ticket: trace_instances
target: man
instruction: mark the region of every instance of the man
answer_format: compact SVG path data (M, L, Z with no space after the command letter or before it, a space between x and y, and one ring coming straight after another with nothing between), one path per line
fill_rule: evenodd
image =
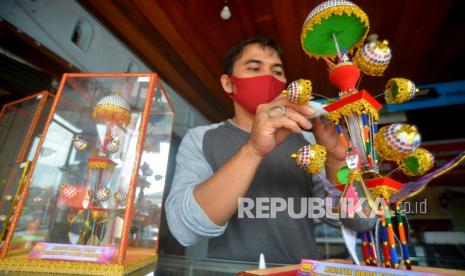
M171 190L165 205L169 229L183 246L192 245L204 238L209 238L208 256L212 258L256 261L260 253L264 253L268 262L285 263L298 263L301 258L317 258L312 219L305 217L297 219L291 218L287 212L280 212L273 218L238 217L238 206L240 198L248 198L256 202L257 198L271 198L276 197L293 200L292 209L299 213L302 198L322 195L321 185L313 181L311 176L297 168L290 154L308 143L301 134L302 130L313 130L317 142L328 150L326 170L332 176L343 163L345 154L334 127L322 123L320 119L313 120L313 126L308 118L314 113L310 107L296 105L280 94L285 87L286 81L280 47L272 40L265 38L253 38L244 41L232 48L225 58L221 83L224 90L234 101L234 117L221 123L194 128L187 133L179 149L175 174Z

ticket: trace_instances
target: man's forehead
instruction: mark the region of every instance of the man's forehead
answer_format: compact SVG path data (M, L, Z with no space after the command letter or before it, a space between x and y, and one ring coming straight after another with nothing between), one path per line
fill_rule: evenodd
M275 57L280 61L282 60L281 59L278 53L274 48L267 46L255 43L256 44L251 44L246 46L243 50L241 57L238 59L246 58L244 59L249 59L249 58L262 56L264 55L271 58Z

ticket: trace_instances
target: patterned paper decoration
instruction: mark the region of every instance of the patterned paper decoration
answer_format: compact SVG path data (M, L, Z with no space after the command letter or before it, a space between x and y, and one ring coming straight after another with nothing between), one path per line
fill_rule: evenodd
M371 76L382 76L383 73L388 66L391 59L391 50L389 47L388 40L381 41L383 42L377 41L369 42L359 49L353 59L354 64L364 73Z
M95 196L98 201L105 201L109 199L111 195L111 190L107 188L103 188L99 190L98 190Z
M398 164L403 173L410 176L421 176L427 172L433 167L434 163L434 156L427 150L422 148L418 148L410 154L405 158L399 161L398 160Z
M300 79L295 81L294 81L289 84L286 90L283 91L283 94L285 94L291 102L299 104L306 104L313 98L312 95L312 84L310 80Z
M113 135L112 138L112 140L108 142L108 144L106 146L106 152L111 154L114 153L118 152L120 147L120 139L115 135Z
M375 140L375 146L380 156L388 160L398 161L405 157L416 149L417 149L421 141L421 137L416 127L416 126L405 124L400 123L396 123L381 128L377 134Z
M83 151L87 150L88 146L88 142L82 138L78 136L74 138L73 139L72 143L74 148L79 151Z
M69 185L61 185L61 192L64 197L69 199L72 198L78 194L79 190L78 191L77 187Z
M387 83L385 89L385 93L384 93L387 104L398 104L406 102L413 98L418 90L416 88L415 84L411 81L407 79L403 78L391 78Z
M310 144L312 145L307 145L303 147L296 152L291 155L292 158L296 160L297 166L303 169L309 173L319 173L323 168L325 164L326 158L326 148L320 145L316 144Z

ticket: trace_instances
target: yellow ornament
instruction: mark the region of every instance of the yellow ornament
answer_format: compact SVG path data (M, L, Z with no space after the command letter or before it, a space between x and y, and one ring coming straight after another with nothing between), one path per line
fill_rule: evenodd
M403 78L391 78L387 83L385 89L385 94L384 92L385 99L388 104L398 104L406 102L413 98L418 90L413 82L407 79Z
M299 104L306 104L313 98L312 93L312 84L310 80L303 79L299 79L299 80L294 81L289 84L286 90L283 91L283 94L286 95L291 102Z
M379 155L384 158L388 160L398 161L404 158L414 151L419 146L421 141L421 137L416 127L416 126L405 124L399 123L383 126L376 135L375 140L375 147Z
M421 176L427 172L433 167L434 163L434 156L427 150L422 148L418 148L404 159L398 161L398 164L403 173L410 176Z
M296 161L298 167L302 169L309 173L319 173L323 168L325 164L326 158L326 148L320 145L316 144L310 144L312 145L307 145L301 148L290 156Z

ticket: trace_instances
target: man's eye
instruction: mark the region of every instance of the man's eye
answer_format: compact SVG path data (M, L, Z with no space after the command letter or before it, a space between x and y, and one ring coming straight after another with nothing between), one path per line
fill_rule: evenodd
M281 71L273 71L273 74L277 76L282 76L283 74L283 72Z
M252 67L247 69L250 71L253 72L258 72L259 70L259 68L255 68Z

